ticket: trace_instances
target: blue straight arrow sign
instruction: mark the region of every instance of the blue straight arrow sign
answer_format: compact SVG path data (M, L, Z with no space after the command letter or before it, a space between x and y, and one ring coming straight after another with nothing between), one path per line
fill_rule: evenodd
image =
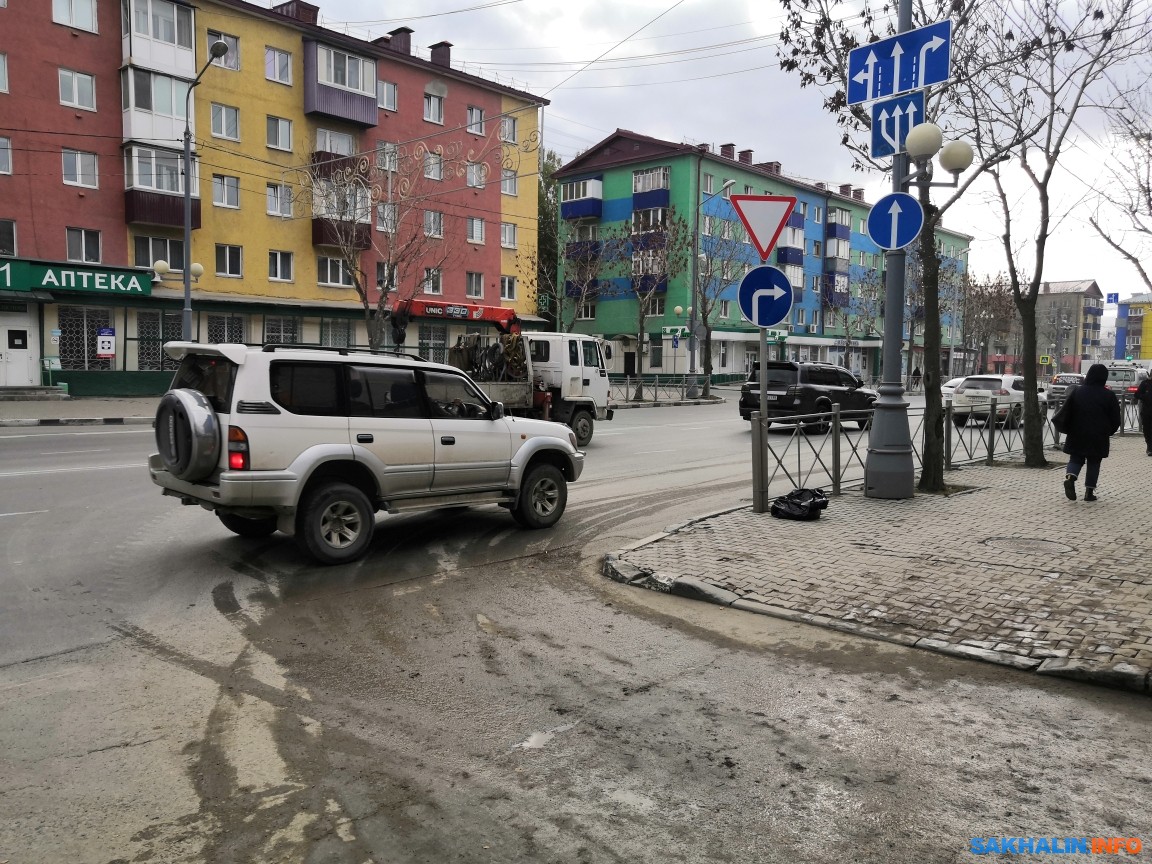
M951 21L945 20L853 49L849 54L847 100L850 105L888 97L923 88L949 80L950 73Z
M904 144L909 130L916 124L925 122L925 101L923 92L915 92L890 99L874 103L871 109L872 130L871 153L872 158L881 158L891 156L904 151Z
M869 213L866 225L869 237L882 249L893 250L902 248L915 240L923 226L924 218L923 209L916 198L906 193L891 193L877 201Z

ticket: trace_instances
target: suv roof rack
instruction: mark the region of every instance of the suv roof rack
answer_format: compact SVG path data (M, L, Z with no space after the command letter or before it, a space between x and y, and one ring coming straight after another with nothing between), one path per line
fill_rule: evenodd
M423 356L396 350L375 350L322 345L311 343L267 343L260 350L271 353L283 349L326 351L346 356L353 354L366 354L372 356L390 356L428 362Z

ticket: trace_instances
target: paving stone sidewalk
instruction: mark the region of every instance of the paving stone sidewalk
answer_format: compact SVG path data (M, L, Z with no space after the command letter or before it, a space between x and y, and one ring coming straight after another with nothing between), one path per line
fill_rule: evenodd
M1098 502L1068 501L1063 494L1063 454L1049 450L1050 469L1028 469L1017 461L966 467L946 474L946 482L971 488L949 496L919 494L905 501L870 500L855 490L833 498L820 520L808 523L781 520L745 507L697 519L607 557L603 572L618 581L935 651L1152 694L1152 511L1148 491L1152 465L1139 434L1113 438L1110 458L1104 460Z

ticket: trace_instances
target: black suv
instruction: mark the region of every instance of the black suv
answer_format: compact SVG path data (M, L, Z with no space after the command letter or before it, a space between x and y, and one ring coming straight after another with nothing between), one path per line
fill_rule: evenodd
M832 412L832 405L839 405L842 415L857 421L862 430L870 421L872 415L858 412L869 412L878 396L876 391L864 387L862 381L845 368L824 362L769 361L766 365L767 378L765 387L766 419ZM759 363L750 372L747 382L742 386L739 404L740 416L750 421L752 412L760 410ZM819 431L826 431L829 426L827 418L808 425Z

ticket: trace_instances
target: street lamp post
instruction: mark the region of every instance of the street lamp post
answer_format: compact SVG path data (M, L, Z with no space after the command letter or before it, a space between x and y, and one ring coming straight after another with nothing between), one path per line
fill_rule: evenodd
M882 382L879 387L865 468L865 497L896 499L913 497L915 474L907 409L900 372L906 273L906 254L904 249L889 250L886 255L885 310ZM943 134L939 127L931 123L921 123L909 130L905 143L905 153L893 156L893 192L905 192L909 183L915 183L924 199L930 186L957 187L960 173L970 166L973 156L971 148L963 142L953 141L943 144ZM899 7L899 33L911 29L911 3L901 0ZM934 183L931 159L938 154L941 167L953 176L951 183ZM913 349L911 326L909 332L909 350ZM907 173L909 160L915 165L912 173Z
M229 47L223 40L216 40L209 48L209 57L186 91L185 104L185 126L183 140L184 203L183 224L184 260L182 268L183 276L184 302L182 320L182 341L192 341L191 268L189 263L191 256L192 208L191 186L192 182L191 143L192 135L191 130L190 99L193 89L200 83L201 79L213 61L222 57L228 53Z
M735 179L730 179L725 181L719 190L704 197L695 210L694 249L691 288L691 303L688 309L689 315L688 324L689 378L687 392L687 398L696 398L698 394L696 379L696 352L697 346L696 325L696 310L700 309L699 286L699 264L701 259L707 260L707 256L699 252L699 217L705 204L714 197L721 195L735 184Z

